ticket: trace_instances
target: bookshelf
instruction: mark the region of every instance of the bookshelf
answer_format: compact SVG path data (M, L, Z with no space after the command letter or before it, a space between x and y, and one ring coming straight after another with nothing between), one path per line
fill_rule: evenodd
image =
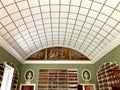
M3 78L4 69L6 64L14 68L14 71L11 85L11 90L17 90L18 81L19 75L18 71L14 64L10 62L1 62L0 65L0 85L1 87L1 83Z
M5 67L3 63L0 63L0 86L1 86L3 75L4 71L4 67Z
M119 67L118 64L110 62L108 62L103 64L102 64L99 69L97 73L98 84L99 90L112 90L112 87L116 86L116 87L120 86L119 82L120 84L120 75L119 74L115 74L112 72L116 71L114 72L119 71Z
M77 69L40 69L39 72L38 90L77 90L78 80L78 74L77 76L78 72Z

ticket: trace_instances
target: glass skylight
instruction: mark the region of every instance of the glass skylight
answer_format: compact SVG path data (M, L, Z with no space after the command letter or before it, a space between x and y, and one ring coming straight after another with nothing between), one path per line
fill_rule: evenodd
M24 59L30 55L34 52L42 49L47 47L56 46L63 46L71 48L81 52L82 53L92 60L99 54L109 46L114 40L120 36L120 0L114 0L116 1L108 0L39 0L35 1L31 0L1 0L0 3L0 35L17 53Z

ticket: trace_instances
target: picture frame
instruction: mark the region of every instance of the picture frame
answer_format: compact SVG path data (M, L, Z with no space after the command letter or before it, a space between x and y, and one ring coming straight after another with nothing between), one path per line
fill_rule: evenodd
M34 76L34 71L31 69L27 69L24 74L24 78L26 81L27 82L31 82L33 80Z
M82 79L85 81L90 81L91 79L91 73L88 69L84 69L82 72Z

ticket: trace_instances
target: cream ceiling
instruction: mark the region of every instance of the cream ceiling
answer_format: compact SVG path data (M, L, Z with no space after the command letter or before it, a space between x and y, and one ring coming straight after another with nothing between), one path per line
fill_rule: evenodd
M53 46L62 46L71 48L81 52L91 59L91 62L94 62L98 60L102 57L107 53L120 44L120 0L0 0L0 45L22 62L29 56L35 52L44 48L50 47Z

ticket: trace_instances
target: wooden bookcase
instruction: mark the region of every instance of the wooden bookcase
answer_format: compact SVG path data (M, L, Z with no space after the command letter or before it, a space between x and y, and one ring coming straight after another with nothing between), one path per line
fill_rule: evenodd
M99 90L112 90L112 87L117 86L118 86L118 85L120 82L120 75L118 74L114 74L113 71L119 71L119 69L118 64L110 62L109 62L102 64L99 69L97 74L98 84Z
M38 90L74 90L72 89L77 90L78 80L78 73L77 69L40 69L39 72L39 77L38 86Z
M4 71L4 67L5 67L3 63L0 63L0 86L1 86L3 75Z
M19 74L17 69L13 63L7 62L4 62L0 63L0 87L1 85L1 84L3 76L5 65L6 64L14 68L13 79L12 78L11 90L17 90L18 86L17 88L18 82Z

